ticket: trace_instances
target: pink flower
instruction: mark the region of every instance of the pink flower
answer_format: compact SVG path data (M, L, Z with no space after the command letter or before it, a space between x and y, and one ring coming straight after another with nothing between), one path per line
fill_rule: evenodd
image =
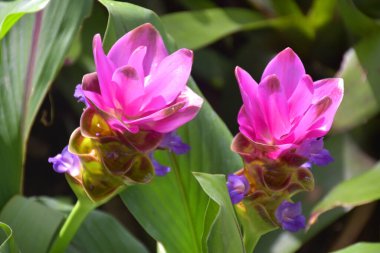
M334 116L341 101L343 96L343 80L339 78L329 78L313 82L312 78L306 74L302 62L292 49L286 48L271 60L265 69L259 84L245 71L239 67L236 68L235 73L239 84L242 97L244 103L240 110L238 117L239 131L255 145L270 147L271 158L275 158L284 151L293 148L297 148L304 140L313 139L324 136L330 130Z
M150 24L144 24L127 33L114 44L107 55L103 51L101 38L98 34L93 37L93 50L96 68L96 72L84 75L82 85L83 92L91 107L95 107L106 115L106 119L112 127L136 133L142 130L155 131L161 133L167 133L172 131L194 118L200 109L204 100L186 86L190 74L193 58L192 50L181 49L169 55L158 31Z

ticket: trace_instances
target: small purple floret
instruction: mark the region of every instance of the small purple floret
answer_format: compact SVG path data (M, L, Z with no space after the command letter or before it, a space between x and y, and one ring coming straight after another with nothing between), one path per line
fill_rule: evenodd
M67 146L63 149L61 154L58 154L54 157L49 157L48 162L53 164L53 168L56 172L61 173L68 173L72 176L74 177L80 174L80 161L78 157L68 151L68 147Z
M77 97L77 101L80 102L84 103L87 107L88 106L87 102L85 98L84 93L82 89L82 85L80 84L78 84L75 89L74 96L76 99Z
M171 168L167 166L165 166L161 164L156 160L154 158L153 153L150 153L149 156L153 165L155 170L155 174L158 176L164 176L171 171Z
M190 146L182 141L180 136L176 134L176 133L174 130L173 132L167 133L164 137L160 144L160 147L168 149L178 155L186 154L190 149Z
M297 150L297 154L298 154L305 157L309 159L309 162L319 166L325 166L334 161L329 152L327 149L324 149L324 145L323 140L322 138L317 138L315 139L310 139L306 140L301 144Z
M250 188L249 182L248 182L247 178L243 175L239 176L239 175L230 174L227 178L227 186L231 200L233 204L236 204L243 200L244 196L249 192Z
M275 213L275 216L277 220L281 225L281 227L285 230L292 232L296 232L300 230L300 229L304 229L306 224L306 220L304 216L302 214L302 209L301 204L300 202L294 203L289 202L285 200L279 205Z

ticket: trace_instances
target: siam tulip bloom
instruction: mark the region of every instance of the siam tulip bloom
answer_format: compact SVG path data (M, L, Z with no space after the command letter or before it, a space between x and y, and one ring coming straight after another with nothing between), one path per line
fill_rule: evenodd
M249 183L247 179L244 175L239 175L230 174L227 178L227 186L230 196L232 203L235 204L239 203L249 191L250 187Z
M238 117L239 131L255 145L268 151L266 155L270 158L276 158L288 151L296 148L306 140L319 138L327 134L331 127L334 116L343 96L343 80L339 78L329 78L313 82L312 78L307 74L301 61L291 48L287 48L272 59L265 69L259 84L245 71L239 67L236 68L235 73L238 81L244 104L241 108Z
M108 122L112 127L135 134L142 130L163 133L170 133L195 117L202 105L203 99L186 86L189 78L193 59L193 51L186 49L181 49L169 55L161 37L157 30L150 24L144 24L127 33L114 44L107 55L103 51L100 35L95 35L93 42L93 49L96 68L96 72L84 75L82 85L83 92L91 107L95 108L105 115Z
M279 206L276 211L275 214L277 220L281 225L282 228L291 232L296 232L300 230L300 229L304 229L306 224L306 220L302 213L301 203L300 202L294 203L289 202L285 200L279 205Z
M73 177L77 177L80 173L80 169L81 167L79 158L76 155L72 154L68 151L68 147L67 146L62 150L61 154L58 154L54 157L49 157L48 162L53 164L53 168L56 172L61 173L68 173Z

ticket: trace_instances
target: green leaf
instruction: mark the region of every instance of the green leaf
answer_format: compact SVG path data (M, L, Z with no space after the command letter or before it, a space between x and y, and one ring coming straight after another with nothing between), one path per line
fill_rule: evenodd
M362 243L357 243L355 244L340 250L332 252L333 253L356 253L360 252L367 253L376 253L380 252L380 243L374 243L360 242Z
M2 222L0 222L0 228L3 232L4 233L0 233L0 252L3 253L18 253L19 251L16 246L14 238L12 229L6 224Z
M270 24L258 13L251 10L239 8L214 8L204 10L179 12L165 15L161 18L166 30L174 39L179 47L183 47L193 49L198 49L214 42L233 33L244 30L248 30L260 28Z
M223 252L246 252L244 248L242 236L237 218L228 193L226 185L225 175L215 175L203 173L198 173L194 172L193 174L205 192L217 205L217 211L214 206L209 208L213 209L209 213L215 217L206 217L208 222L212 222L211 232L209 236L204 239L205 246L208 247L208 252L222 253ZM202 251L207 253L207 250Z
M114 218L111 215L95 210L88 216L77 232L67 252L68 253L88 253L86 252L97 253L122 252L144 253L148 253L148 250Z
M337 73L337 77L340 77L344 79L344 87L345 91L344 98L335 117L333 128L338 131L346 131L351 129L364 123L369 119L377 114L379 110L378 104L367 79L367 75L359 61L354 50L351 49L345 53L339 72ZM351 115L348 118L347 115Z
M43 253L48 251L50 243L54 237L55 233L63 220L63 216L60 212L50 209L31 198L28 199L20 196L15 196L9 201L0 214L0 220L12 227L15 239L21 252L35 253Z
M377 0L353 0L353 2L358 9L362 12L368 16L372 18L379 19L380 17L380 2Z
M22 168L26 143L31 127L40 105L49 87L62 64L71 43L83 20L91 8L92 0L69 0L65 1L53 0L44 10L34 14L25 15L9 32L0 42L0 92L0 119L2 123L0 127L0 159L2 163L0 170L0 207L4 205L13 195L19 193L22 187ZM70 12L70 19L66 16Z
M341 207L352 208L356 206L361 205L380 199L380 190L378 186L378 182L380 181L380 162L374 168L367 172L359 176L353 178L349 180L343 182L338 185L313 209L311 217L308 223L314 223L318 216L323 213L336 207Z
M16 0L18 1L6 2L0 2L0 41L16 22L24 15L28 13L33 13L41 10L46 7L50 0Z
M342 17L346 27L355 38L360 38L365 37L372 33L378 33L380 25L376 23L372 19L365 15L357 9L352 0L338 0L338 9Z
M336 0L316 0L315 2L314 0L310 10L307 17L310 25L314 27L314 28L318 28L324 25L330 21L334 13L335 6L336 4Z
M380 56L380 28L377 33L375 33L370 36L368 36L362 40L355 46L355 50L361 64L364 70L367 75L368 80L372 88L374 95L377 100L378 104L380 104L380 86L378 80L380 80L380 71L379 73L380 65L380 61L378 60Z

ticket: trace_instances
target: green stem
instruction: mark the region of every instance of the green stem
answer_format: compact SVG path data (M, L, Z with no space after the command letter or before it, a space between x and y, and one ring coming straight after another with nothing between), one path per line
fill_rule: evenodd
M76 233L78 229L84 220L91 211L96 208L96 203L85 202L78 200L76 204L72 210L70 214L61 228L50 250L50 253L64 253L66 249Z
M186 216L188 219L189 226L191 231L191 234L193 238L193 242L195 243L196 247L196 252L202 252L197 239L196 232L194 226L194 221L193 221L189 203L188 197L186 193L185 188L182 182L182 180L179 169L179 165L176 156L173 152L167 152L169 153L169 157L171 161L173 172L174 172L180 193L182 196L181 200L182 199L185 211L187 215Z

